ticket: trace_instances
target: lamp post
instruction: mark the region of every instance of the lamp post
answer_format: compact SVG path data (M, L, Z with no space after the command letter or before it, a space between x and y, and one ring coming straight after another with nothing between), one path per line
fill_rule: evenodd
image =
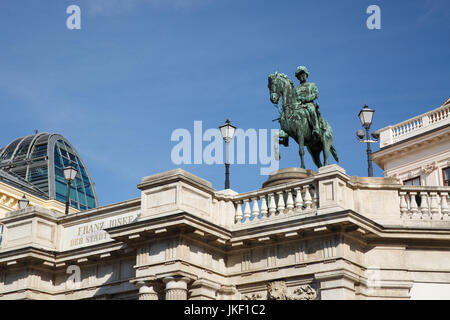
M67 216L69 211L70 191L70 187L72 182L75 178L77 174L78 171L71 165L69 166L64 168L64 176L67 182L67 195L66 202L65 213Z
M368 176L373 178L372 155L372 151L370 145L372 143L376 143L379 137L379 133L376 131L371 134L375 140L371 140L369 136L369 131L373 118L374 110L369 108L367 105L364 105L363 109L360 111L358 116L360 120L362 125L366 129L366 133L362 130L358 130L356 134L359 139L361 143L367 143L367 150L368 172ZM363 141L365 135L366 139Z
M225 172L225 189L230 189L229 172L229 143L233 138L235 133L236 127L230 124L230 123L229 119L227 119L224 125L223 125L219 127L222 137L224 140L226 144L226 151Z
M22 198L18 200L18 203L19 209L24 209L28 207L29 201L25 196L24 194Z

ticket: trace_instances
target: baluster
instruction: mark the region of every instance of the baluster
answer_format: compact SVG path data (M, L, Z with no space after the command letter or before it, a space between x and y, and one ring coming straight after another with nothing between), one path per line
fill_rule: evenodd
M288 190L287 192L286 209L286 213L293 213L294 205L293 197L292 194L292 190Z
M309 185L305 185L307 186L304 186L305 195L304 200L304 204L305 202L306 209L311 209L312 207L312 200L311 195L309 189L310 188Z
M245 222L248 222L251 216L250 204L249 203L250 199L245 199L244 202L245 203L244 214Z
M315 208L315 190L312 185L311 187L310 185L310 189L309 190L311 195L311 199L312 203L311 204L311 208Z
M313 193L313 198L312 196L313 204L313 208L316 208L316 210L319 206L319 197L318 188L318 184L314 186L316 187L312 189L311 189Z
M302 211L303 207L303 201L301 192L301 188L299 187L298 187L294 189L296 191L295 204L296 212L298 213Z
M400 206L401 218L407 218L408 216L408 207L406 199L406 192L401 192L399 193L400 199Z
M429 219L431 218L428 203L428 196L427 192L420 192L421 200L420 211L422 214L422 219Z
M267 218L268 209L267 204L266 197L267 196L263 195L261 197L260 195L261 203L261 219Z
M255 197L255 198L250 199L253 200L252 214L251 215L252 219L256 219L259 215L260 214L259 209L258 202L258 198Z
M283 191L279 191L278 193L277 191L278 197L278 201L277 210L279 214L284 214L285 212L285 208L284 195L283 197L284 192Z
M242 205L241 207L242 201L237 201L236 205L235 218L235 223L237 223L242 220L242 214L243 216L242 209Z
M269 213L268 217L275 215L276 211L275 196L272 192L270 195L269 193Z
M410 203L411 218L414 219L419 219L420 217L418 208L416 200L416 192L409 192L410 198L411 205Z
M442 193L441 194L441 207L442 219L444 219L448 218L449 214L449 208L447 199L448 197L448 193L444 193L446 192Z
M437 196L437 192L430 192L430 205L431 219L434 220L440 220L439 207Z

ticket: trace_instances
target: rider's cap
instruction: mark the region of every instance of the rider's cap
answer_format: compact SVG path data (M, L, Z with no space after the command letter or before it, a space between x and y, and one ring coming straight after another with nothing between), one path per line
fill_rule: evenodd
M297 69L295 73L296 78L300 73L305 72L308 77L309 75L309 73L307 68L303 66L299 66L298 68L297 66Z

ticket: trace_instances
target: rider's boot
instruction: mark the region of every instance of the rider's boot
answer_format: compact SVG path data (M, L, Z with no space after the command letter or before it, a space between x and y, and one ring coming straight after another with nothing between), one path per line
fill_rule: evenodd
M313 136L320 137L320 133L319 128L320 128L317 115L315 111L310 113L311 117L311 121L313 126L313 128L312 132Z

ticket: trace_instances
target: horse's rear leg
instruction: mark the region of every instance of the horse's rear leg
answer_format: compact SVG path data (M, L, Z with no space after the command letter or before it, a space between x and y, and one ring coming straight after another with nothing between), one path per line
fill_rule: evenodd
M318 168L320 168L322 165L320 157L321 149L322 148L311 148L307 146L307 148L309 152L310 153L314 163L317 167Z
M321 150L314 150L312 154L313 160L315 164L318 168L322 167L322 165L320 157Z
M331 143L328 141L324 141L323 146L324 162L324 166L327 166L329 164L328 161L330 151Z

